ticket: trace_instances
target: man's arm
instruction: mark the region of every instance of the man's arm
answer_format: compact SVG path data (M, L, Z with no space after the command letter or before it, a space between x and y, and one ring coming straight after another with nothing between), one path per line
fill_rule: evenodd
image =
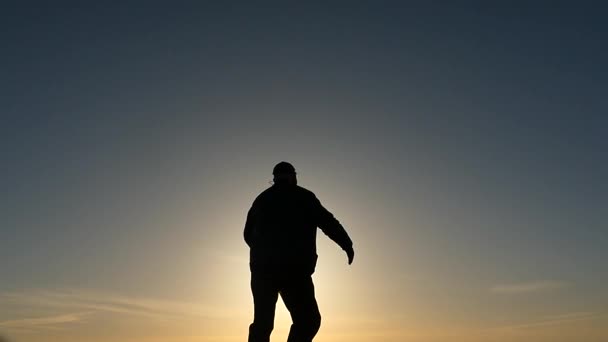
M348 255L349 264L353 262L354 254L353 245L352 241L344 228L334 216L334 215L321 205L320 201L315 197L314 197L318 227L332 240L340 246Z
M248 212L244 231L244 239L248 246L251 247L253 243L254 228L253 228L255 220L255 201L254 203Z

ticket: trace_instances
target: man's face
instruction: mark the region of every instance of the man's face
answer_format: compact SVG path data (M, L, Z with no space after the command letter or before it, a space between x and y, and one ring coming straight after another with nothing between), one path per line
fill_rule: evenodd
M274 179L275 183L280 183L293 185L297 185L297 182L296 173L282 173L280 174L275 174Z

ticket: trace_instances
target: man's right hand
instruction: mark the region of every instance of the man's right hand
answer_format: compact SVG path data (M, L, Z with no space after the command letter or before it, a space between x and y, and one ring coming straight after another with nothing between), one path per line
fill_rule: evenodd
M348 264L351 265L354 259L354 250L352 246L351 246L346 249L345 250L346 253L348 258Z

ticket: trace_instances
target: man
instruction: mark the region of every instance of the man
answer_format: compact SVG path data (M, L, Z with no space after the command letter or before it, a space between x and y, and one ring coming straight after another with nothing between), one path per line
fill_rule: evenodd
M274 184L257 197L248 213L243 236L250 249L251 288L254 302L254 320L249 329L249 342L268 342L273 328L276 303L279 293L291 315L292 323L287 342L311 342L319 329L321 319L314 293L314 287L311 276L314 272L317 258L316 249L316 231L318 227L345 251L350 265L354 257L352 242L345 230L329 211L324 208L313 193L297 185L295 168L287 162L280 162L273 168Z

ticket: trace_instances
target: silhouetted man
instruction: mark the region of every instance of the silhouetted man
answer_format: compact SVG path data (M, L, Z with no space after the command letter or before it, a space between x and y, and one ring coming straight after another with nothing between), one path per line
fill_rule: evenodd
M318 227L347 253L349 265L353 262L354 254L351 240L345 230L329 211L324 208L313 193L297 185L295 168L287 162L281 162L273 168L274 184L259 195L255 200L248 214L243 237L250 248L251 287L254 303L254 320L249 329L249 342L268 342L273 328L276 302L280 293L293 321L287 342L310 342L319 330L321 319L314 293L314 287L311 276L314 272L317 258L316 249L316 232Z

